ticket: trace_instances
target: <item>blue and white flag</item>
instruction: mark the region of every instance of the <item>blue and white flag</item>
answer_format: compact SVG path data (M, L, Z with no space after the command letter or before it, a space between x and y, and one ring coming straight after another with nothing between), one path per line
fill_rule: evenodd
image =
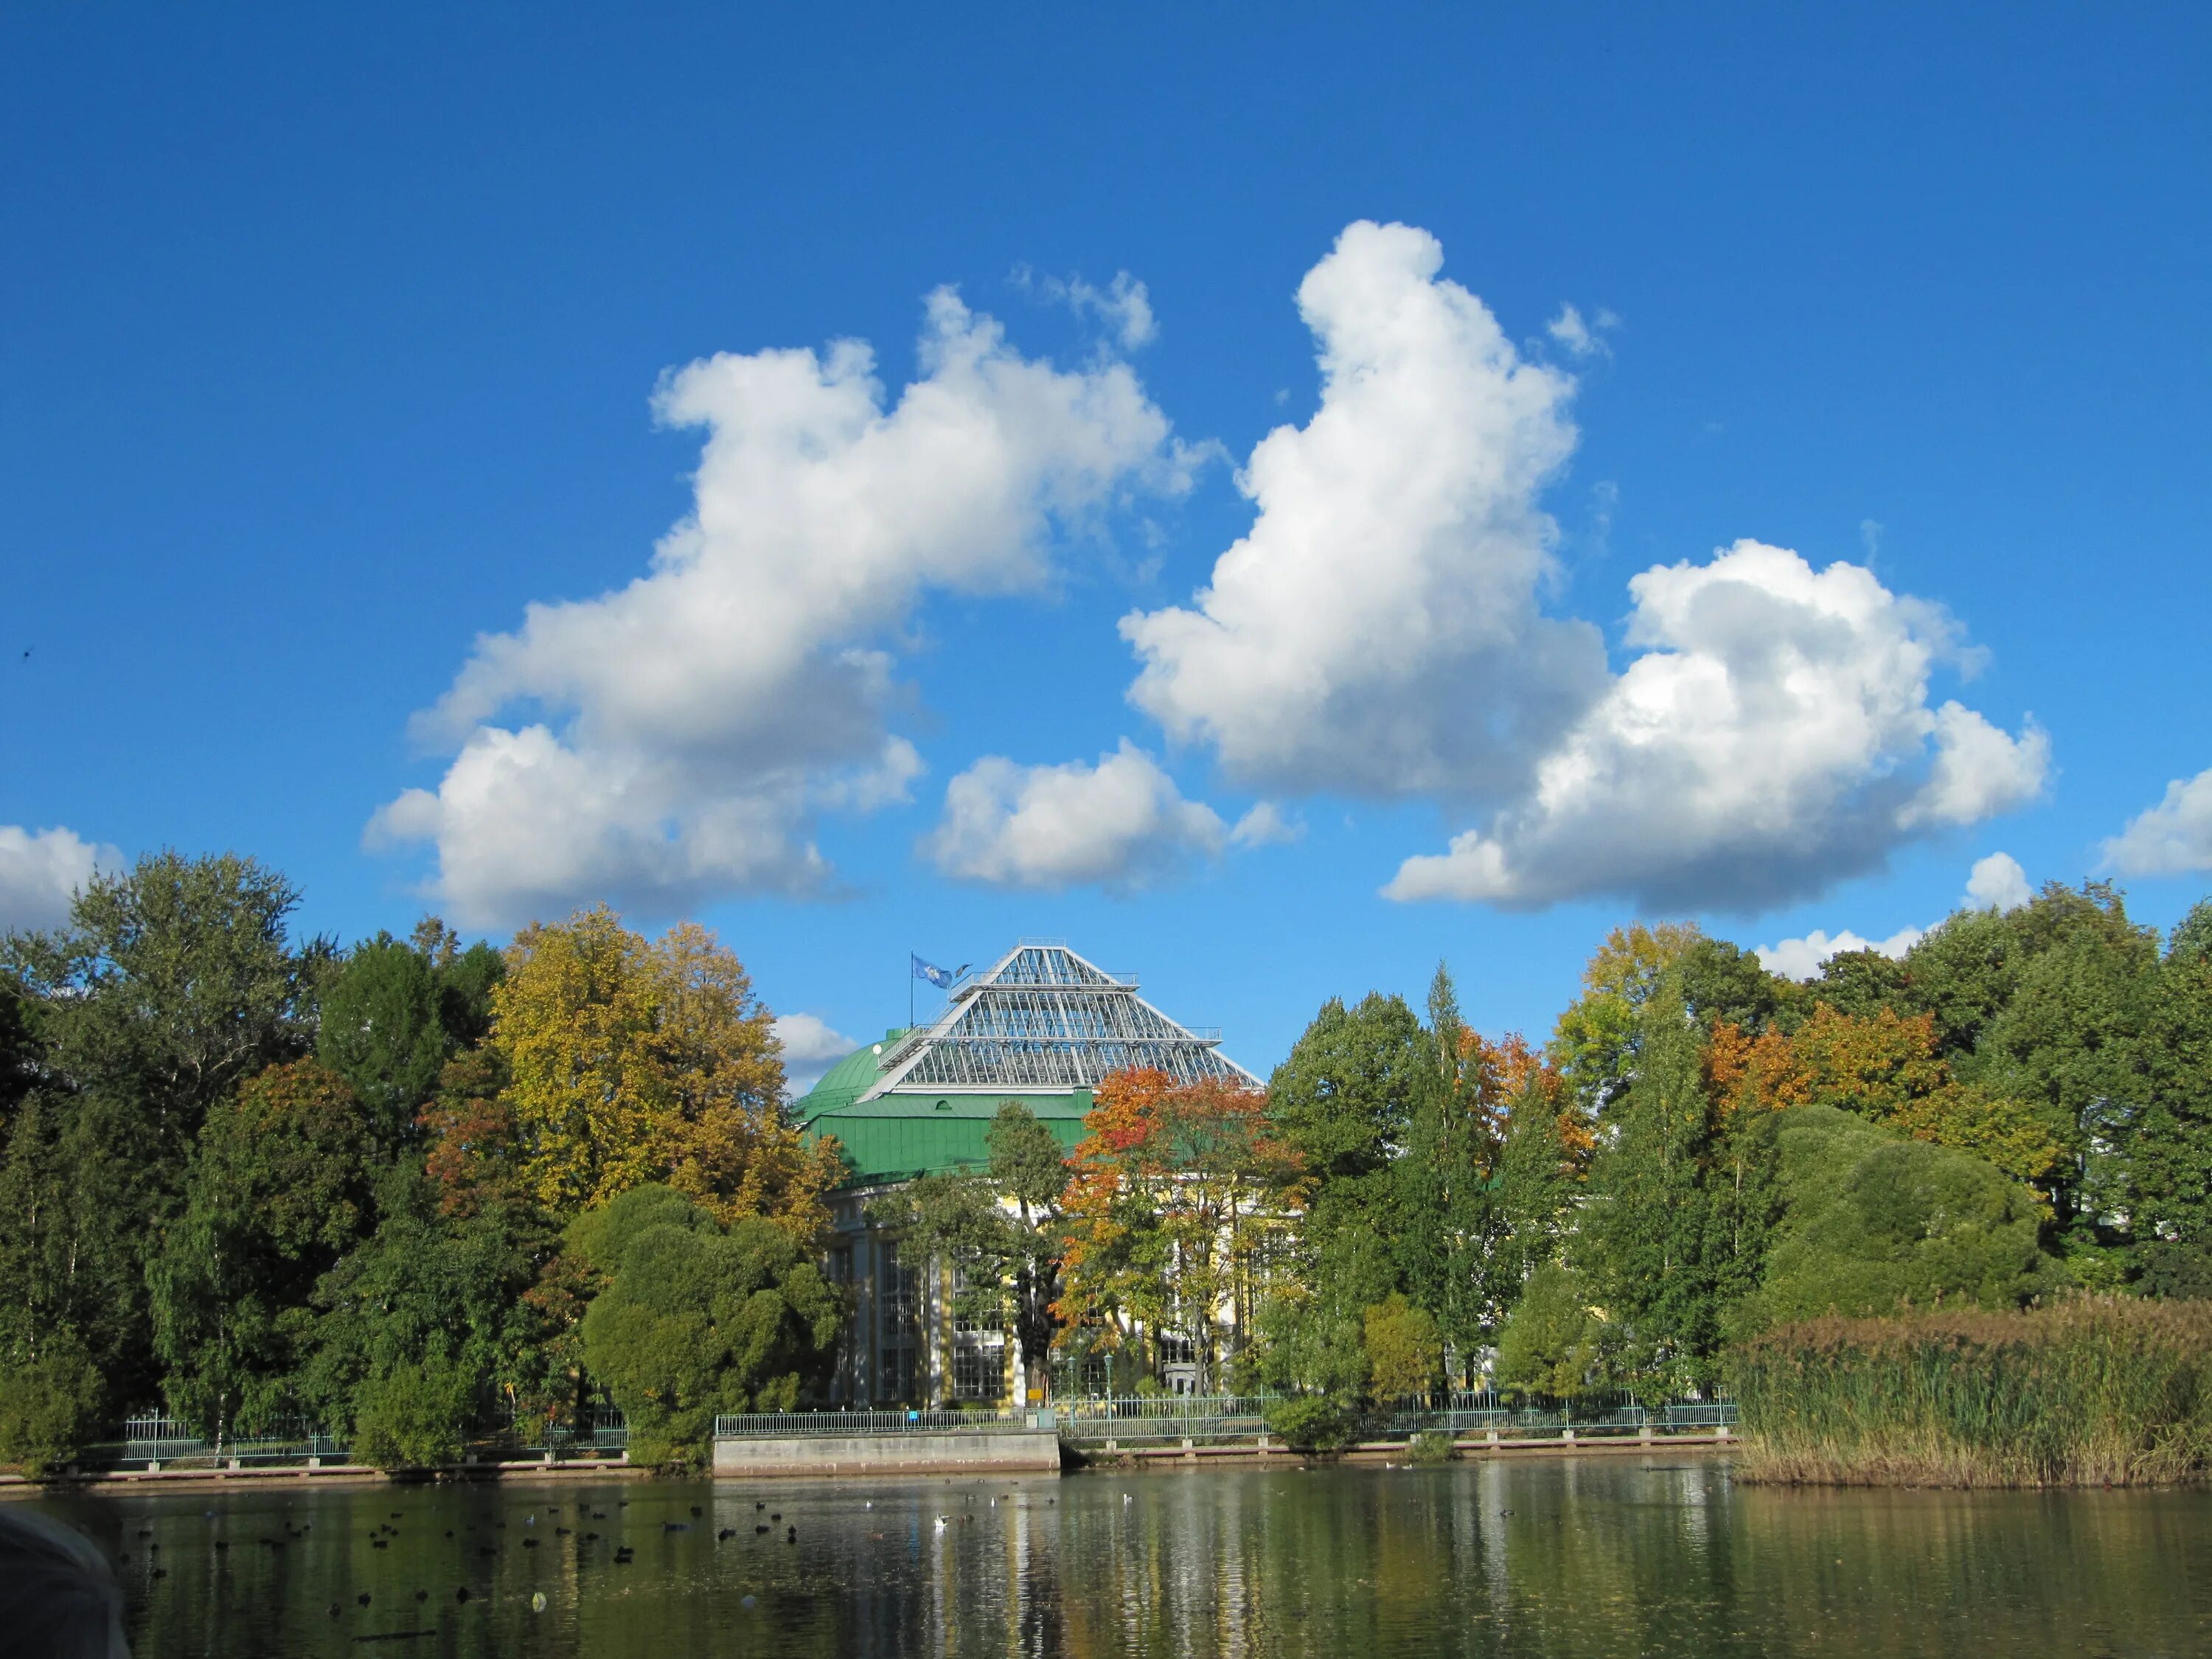
M927 962L917 955L910 954L912 976L929 983L941 990L950 988L960 973L964 972L969 964L963 964L959 969L948 970Z

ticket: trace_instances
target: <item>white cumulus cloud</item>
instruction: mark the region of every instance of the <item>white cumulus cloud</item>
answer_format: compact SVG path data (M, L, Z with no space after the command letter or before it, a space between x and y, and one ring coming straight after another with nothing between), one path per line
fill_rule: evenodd
M2034 894L2021 865L2008 853L1996 852L1978 860L1972 866L1966 886L1966 908L2008 911L2028 904Z
M918 378L889 402L866 344L717 355L665 376L654 401L661 421L706 432L693 511L659 541L645 574L595 599L532 604L519 629L483 636L446 695L416 720L416 736L456 756L437 788L408 790L371 823L372 843L431 842L438 862L433 889L459 920L493 926L594 896L660 910L723 892L814 889L829 873L807 831L822 810L863 811L905 797L922 763L909 743L885 728L902 629L926 591L987 594L1034 589L1048 579L1055 532L1085 526L1139 489L1175 494L1188 488L1192 460L1127 365L1106 356L1072 372L1018 354L996 324L944 289L929 296ZM1122 291L1124 309L1143 303L1137 284Z
M1142 665L1129 697L1177 740L1211 744L1231 778L1283 792L1505 798L1525 784L1530 758L1548 746L1604 686L1605 650L1595 628L1541 616L1536 597L1553 572L1554 525L1536 498L1574 447L1571 376L1521 358L1489 311L1466 289L1438 276L1443 251L1425 230L1361 222L1302 281L1297 304L1318 343L1322 402L1305 427L1279 427L1256 444L1237 482L1258 509L1250 531L1218 558L1210 583L1187 605L1128 615L1120 625Z
M803 1012L775 1017L772 1028L781 1046L787 1097L795 1099L806 1094L835 1063L860 1047L857 1042L834 1030L819 1016Z
M1231 832L1211 806L1187 799L1152 756L1125 740L1097 762L1024 766L1001 757L986 757L948 782L942 820L922 848L945 874L963 880L1014 888L1049 889L1093 884L1127 890L1150 885L1176 872L1194 857L1213 857L1222 851Z
M123 863L121 853L112 846L88 842L67 828L52 827L35 830L0 823L0 932L48 930L65 923L72 898L98 873L117 870Z
M1558 530L1540 500L1573 450L1572 376L1521 356L1478 297L1442 276L1442 246L1425 230L1361 222L1348 228L1300 284L1297 303L1316 342L1322 395L1309 422L1269 432L1237 476L1255 517L1188 604L1126 616L1120 625L1139 664L1128 696L1176 742L1210 748L1227 777L1284 799L1329 793L1430 799L1462 829L1446 852L1407 859L1385 893L1533 907L1595 893L1624 894L1654 908L1759 909L1877 866L1899 842L1984 818L2033 798L2048 771L2048 740L2033 725L2009 734L1960 702L1930 700L1934 672L1977 665L1941 607L1888 590L1867 568L1842 562L1817 571L1796 552L1750 541L1632 579L1626 668L1615 674L1597 628L1547 612ZM1588 355L1613 318L1566 307L1551 332L1572 355Z
M1869 940L1846 928L1832 937L1818 928L1802 938L1785 939L1777 945L1759 945L1753 951L1767 971L1791 980L1804 981L1816 977L1830 956L1872 949L1890 958L1900 957L1925 935L1924 930L1907 927L1883 940Z
M2103 857L2109 866L2125 876L2167 876L2212 870L2212 768L2191 778L2171 781L2160 802L2131 819L2118 836L2108 838L2102 844Z
M1968 823L2026 802L2039 788L2048 764L2048 739L2032 724L2014 738L1954 702L1929 707L1930 673L1957 653L1954 626L1939 607L1889 591L1866 568L1839 561L1818 572L1794 551L1745 540L1699 564L1654 568L1632 579L1628 641L1639 653L1540 763L1534 787L1480 828L1455 836L1447 854L1408 858L1384 892L1398 899L1451 898L1532 906L1600 891L1626 895L1652 910L1709 907L1747 912L1819 890L1837 878L1875 866L1898 842L1932 828Z

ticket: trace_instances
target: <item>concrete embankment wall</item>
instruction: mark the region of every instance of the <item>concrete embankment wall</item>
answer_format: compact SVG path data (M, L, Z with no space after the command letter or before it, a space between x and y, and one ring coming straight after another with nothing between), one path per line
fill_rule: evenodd
M717 1439L712 1470L717 1477L941 1474L1006 1474L1058 1472L1061 1462L1059 1436L1054 1428L987 1431Z

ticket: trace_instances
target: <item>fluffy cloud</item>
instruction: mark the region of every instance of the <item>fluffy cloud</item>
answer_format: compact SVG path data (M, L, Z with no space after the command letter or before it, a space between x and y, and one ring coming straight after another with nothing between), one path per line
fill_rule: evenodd
M416 721L416 736L456 754L436 790L410 790L380 811L369 828L372 843L428 841L437 851L436 892L462 921L488 927L599 895L647 908L673 908L718 892L811 889L828 873L806 831L814 814L901 800L921 765L911 745L885 730L898 634L925 591L1006 594L1046 580L1054 531L1090 522L1133 491L1187 489L1191 461L1127 365L1108 358L1066 372L1011 349L1000 326L943 289L928 299L919 378L889 404L866 344L719 355L666 376L655 398L660 420L707 433L692 513L659 542L645 575L594 599L532 605L516 631L483 636L447 693ZM514 708L537 711L535 724L503 723Z
M91 844L64 827L30 830L14 825L0 825L0 932L46 930L65 922L72 897L98 872L115 869L123 862L119 851L112 846Z
M1974 863L1966 884L1966 905L1972 908L2009 911L2028 903L2034 895L2023 867L2009 854L1997 851Z
M1901 841L1984 818L2034 796L2048 769L2047 741L2034 726L2010 735L1959 702L1930 702L1933 671L1975 665L1941 608L1888 590L1866 568L1842 562L1818 572L1795 552L1749 542L1632 579L1626 671L1614 675L1596 628L1545 613L1557 532L1539 499L1574 447L1571 376L1522 357L1478 298L1441 276L1441 246L1419 228L1353 224L1301 283L1297 302L1318 344L1322 401L1304 427L1276 428L1256 446L1238 479L1257 513L1189 605L1127 616L1121 626L1140 665L1129 697L1177 741L1211 747L1229 777L1280 794L1344 793L1431 799L1468 829L1443 854L1408 858L1384 892L1399 900L1446 898L1531 907L1603 891L1653 907L1756 909L1875 866ZM1595 352L1601 326L1567 307L1550 331L1574 356Z
M1598 891L1626 895L1650 909L1711 907L1746 912L1816 891L1837 878L1876 866L1899 840L1934 828L1972 823L2032 799L2047 770L2047 738L2033 725L2011 737L1954 701L1929 707L1930 672L1958 653L1953 626L1939 607L1890 592L1866 568L1839 561L1818 572L1795 552L1746 540L1702 563L1654 568L1632 579L1628 643L1643 650L1540 764L1534 788L1480 829L1455 836L1447 854L1409 858L1384 891L1395 899L1452 898L1533 906Z
M1872 950L1892 958L1900 957L1925 935L1923 929L1907 927L1881 941L1868 940L1846 928L1832 938L1824 930L1814 929L1802 938L1785 939L1776 945L1759 945L1753 951L1767 971L1792 980L1805 981L1817 976L1826 960L1836 954Z
M795 1099L805 1095L836 1061L859 1048L857 1042L839 1033L817 1016L804 1012L777 1017L772 1024L775 1033L781 1045L787 1097Z
M1505 799L1525 784L1529 764L1604 687L1603 641L1589 624L1544 618L1536 597L1553 570L1554 523L1536 505L1537 492L1571 452L1571 377L1521 359L1488 310L1462 286L1438 279L1442 247L1424 230L1364 222L1352 225L1300 285L1297 304L1319 344L1321 405L1304 428L1280 427L1258 442L1237 482L1258 508L1249 532L1224 553L1191 605L1127 616L1120 625L1142 665L1129 696L1177 740L1212 744L1232 778L1271 790Z
M2169 876L2212 869L2212 768L2189 779L2171 781L2160 804L2131 818L2121 834L2102 842L2105 862L2125 876Z
M942 821L923 848L946 875L981 884L1031 889L1055 889L1084 883L1127 890L1151 884L1176 872L1192 858L1218 855L1231 833L1212 807L1183 799L1175 782L1148 754L1125 740L1093 766L1080 763L1024 767L1001 757L986 757L948 783Z

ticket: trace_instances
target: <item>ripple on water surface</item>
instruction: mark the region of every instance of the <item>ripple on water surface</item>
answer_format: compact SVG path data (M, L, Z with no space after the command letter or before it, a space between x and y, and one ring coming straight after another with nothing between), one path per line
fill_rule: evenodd
M1763 1659L1779 1655L2176 1655L2212 1652L2212 1496L2201 1492L2021 1494L1786 1492L1735 1486L1721 1460L1657 1455L1476 1463L1431 1469L1195 1469L990 1481L539 1484L457 1488L318 1486L39 1500L93 1531L122 1559L134 1652L145 1659L188 1655L505 1655L644 1659L688 1653L1487 1656Z

